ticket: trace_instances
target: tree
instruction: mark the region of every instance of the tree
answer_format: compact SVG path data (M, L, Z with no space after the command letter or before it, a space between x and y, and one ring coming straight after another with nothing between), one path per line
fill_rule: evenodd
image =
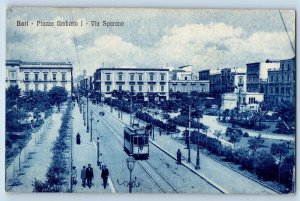
M261 136L261 135L260 133L257 137L251 138L253 139L248 140L249 148L255 152L256 152L257 148L261 147L263 145L264 141L264 140Z
M216 136L219 141L219 137L222 135L222 131L220 130L215 130L213 134L215 135L213 136Z
M7 103L6 107L9 108L13 107L17 102L17 101L20 96L20 90L18 86L19 85L11 86L13 85L9 86L6 90L6 105Z
M240 141L241 137L242 137L243 133L240 129L236 129L228 127L226 131L226 136L230 137L229 138L229 142L233 143L233 144L235 148L235 144Z
M292 154L285 157L282 163L281 167L280 176L282 185L283 183L291 192L293 189L293 182L294 170L293 170L295 163L295 158L293 154Z
M49 92L48 94L50 99L50 103L57 106L58 107L58 111L60 111L60 106L62 102L66 101L68 97L68 93L65 88L61 87L53 87Z
M286 156L288 153L288 151L287 144L285 143L278 144L274 143L271 146L270 153L275 156L279 157L279 165L281 162L282 157Z
M272 180L276 178L276 165L274 157L265 151L261 151L263 152L259 152L255 161L254 166L255 171L258 177L267 180Z

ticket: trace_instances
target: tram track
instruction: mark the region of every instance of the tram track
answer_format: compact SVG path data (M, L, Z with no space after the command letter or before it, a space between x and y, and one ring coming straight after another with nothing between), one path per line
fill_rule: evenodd
M147 160L143 160L141 161L136 161L137 163L146 174L147 176L157 188L160 192L165 193L180 193L180 191L173 185L169 182L167 178L166 178ZM113 134L117 139L121 146L123 146L122 139L121 140L122 137L116 129L114 129L114 126L107 122L103 120L99 114L98 113L92 106L91 108L95 114L99 117L100 121L110 130L111 130ZM153 178L158 178L159 181L157 181ZM121 123L122 123L125 125L122 121Z
M282 192L278 191L278 190L267 185L262 183L262 182L256 180L228 166L221 163L215 159L208 156L209 155L203 154L206 156L210 158L216 162L236 172L258 184L259 184L265 187L278 194L282 194ZM101 110L104 111L110 115L114 118L116 119L121 123L125 125L127 124L123 122L123 121L119 119L108 111L102 107L101 106ZM169 155L169 157L173 158L173 156L171 156L167 153L162 148L158 146L149 139L149 142L160 150L168 155ZM216 186L208 181L207 181L208 183L219 191L224 194L228 193L226 192L225 192L220 188L217 186ZM205 179L194 171L186 167L188 169L192 172L194 173L201 178L203 179Z

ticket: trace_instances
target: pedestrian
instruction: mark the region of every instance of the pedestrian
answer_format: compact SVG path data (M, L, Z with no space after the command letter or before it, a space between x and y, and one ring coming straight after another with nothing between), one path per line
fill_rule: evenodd
M86 169L86 174L87 184L89 188L91 188L92 182L92 180L94 176L93 171L93 167L92 169L91 164L88 164L88 167Z
M181 154L182 156L180 149L178 149L177 154L177 164L180 165L181 165Z
M102 180L103 178L103 183L104 189L105 189L107 185L108 175L109 177L109 172L105 164L103 164L103 165L101 176Z
M159 130L159 135L161 136L162 131L160 127Z
M100 169L102 169L103 163L104 161L102 153L100 153L99 160L99 165Z
M79 133L78 133L76 137L76 143L79 145L81 142L80 137L81 137Z
M72 177L72 184L75 185L77 184L77 170L75 166L72 167L72 173L71 171Z
M85 189L86 183L86 166L83 166L82 171L81 169L81 173L82 185Z

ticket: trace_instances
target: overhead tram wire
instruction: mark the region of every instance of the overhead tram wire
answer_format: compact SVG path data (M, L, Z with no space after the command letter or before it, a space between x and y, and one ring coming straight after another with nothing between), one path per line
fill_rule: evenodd
M289 35L286 25L283 18L282 14L280 10L278 10L280 15L280 17L282 21L286 32L291 46L294 53L295 55L295 49Z

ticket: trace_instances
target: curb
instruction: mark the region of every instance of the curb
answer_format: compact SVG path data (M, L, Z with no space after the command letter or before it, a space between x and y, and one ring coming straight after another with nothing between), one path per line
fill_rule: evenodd
M211 159L219 164L224 166L237 173L259 184L279 194L283 194L283 193L277 190L270 187L265 184L242 173L236 170L225 164L224 164L217 160L211 157L204 153L200 153L206 156L207 158ZM182 163L183 165L195 174L197 175L203 179L210 184L214 186L221 192L225 194L226 194L230 193L225 189L221 187L217 184L210 180L206 177L199 173L194 170L185 163ZM161 150L172 158L176 160L176 157L174 156L170 153L162 148L161 146L149 139L150 142L155 146ZM101 108L108 113L116 119L123 123L123 124L127 125L124 121L118 118L108 111L103 107Z
M197 172L188 166L187 164L183 163L181 164L184 166L192 172L203 179L211 185L218 189L221 193L226 194L230 193L229 192L217 184L207 178L201 174ZM176 157L172 155L172 154L167 151L151 140L149 140L152 144L165 153L170 157L174 159L175 161L176 159ZM107 111L107 110L102 107L102 109L121 122L126 125L126 123L122 120L116 117L111 113Z

